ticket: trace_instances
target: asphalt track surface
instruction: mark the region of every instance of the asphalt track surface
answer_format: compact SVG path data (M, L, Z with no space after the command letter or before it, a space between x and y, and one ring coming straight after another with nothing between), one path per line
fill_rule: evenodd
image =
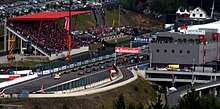
M78 72L84 72L89 69L93 69L91 68L86 68L83 70L79 70L75 72L70 72L70 74L62 74L60 79L54 79L54 76L50 77L52 76L48 75L34 79L18 84L1 89L1 90L5 89L4 93L8 94L13 93L13 94L17 93L18 94L23 90L28 90L30 94L31 93L32 93L36 91L41 90L42 84L44 87L45 88L62 83L68 81L85 76L90 75L95 73L99 74L95 76L100 76L100 77L105 75L106 73L107 75L107 70L105 69L99 69L99 71L93 71L90 73L86 73L83 75L78 75ZM95 66L92 68L96 67L100 67L98 66Z
M68 81L85 76L92 75L90 76L95 76L97 78L104 76L107 74L108 74L108 70L104 69L99 69L99 71L93 71L90 73L86 73L83 75L78 75L78 72L84 72L89 69L93 69L92 68L102 66L100 65L98 66L91 66L93 67L91 68L86 68L83 70L79 70L75 72L71 72L70 74L63 74L60 79L55 79L49 75L44 76L39 78L33 79L32 80L21 83L15 85L0 89L1 92L5 88L4 93L9 94L11 93L16 94L20 94L22 90L28 90L30 94L31 93L41 90L43 84L44 88L45 88L53 86L64 82ZM133 74L128 70L127 69L128 66L132 66L132 64L128 64L125 66L120 68L123 74L123 79L122 79L111 84L110 85L118 83L126 80L133 77ZM141 62L143 63L139 63L133 64L133 66L137 64L142 64L147 62ZM107 64L105 63L103 66L104 66ZM94 75L91 74L93 73ZM110 64L109 62L108 64ZM97 74L94 74L95 73Z

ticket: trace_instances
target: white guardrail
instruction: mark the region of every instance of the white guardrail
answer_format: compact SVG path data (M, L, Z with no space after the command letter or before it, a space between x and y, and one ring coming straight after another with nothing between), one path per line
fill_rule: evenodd
M12 85L22 82L32 79L39 77L38 76L38 74L36 73L32 75L30 75L23 77L16 78L10 81L1 82L0 84L0 88L2 88Z

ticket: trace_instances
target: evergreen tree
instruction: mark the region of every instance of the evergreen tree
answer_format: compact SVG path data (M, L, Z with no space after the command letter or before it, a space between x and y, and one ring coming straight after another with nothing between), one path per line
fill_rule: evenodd
M64 104L63 107L63 109L69 109L68 105L66 104Z
M131 104L130 102L127 108L128 109L135 109L135 104L132 102Z
M216 98L212 96L207 96L209 97L201 97L200 101L200 105L201 109L220 109L220 103Z
M136 109L144 109L144 105L140 102L137 106Z
M155 104L151 104L150 109L165 109L162 103L161 97L160 93L157 99L157 102Z
M114 101L113 108L114 109L125 109L125 104L124 97L125 96L121 95Z
M4 109L4 107L2 106L0 106L0 109ZM0 103L1 104L2 104L1 100Z
M175 108L178 109L200 109L200 98L197 92L193 89L191 89L191 92L189 92L185 95L179 100L179 105Z

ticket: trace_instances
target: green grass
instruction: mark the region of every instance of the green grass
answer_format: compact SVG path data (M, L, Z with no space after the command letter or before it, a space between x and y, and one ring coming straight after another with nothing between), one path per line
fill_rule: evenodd
M108 24L112 26L117 26L118 22L118 10L116 9L112 9L110 10L106 10L106 19L108 20L106 20ZM113 21L115 21L114 25L113 25Z
M128 37L119 38L117 39L117 43L126 42L124 41L129 41L131 36L126 36ZM90 50L95 50L99 48L102 48L102 44L100 43L96 44L90 46ZM115 43L115 40L109 40L111 41L106 41L109 43Z
M102 48L102 44L100 43L92 45L88 48L91 50L95 50L99 48Z
M140 102L144 104L145 106L149 106L148 102L147 104L147 99L151 101L155 101L156 99L156 93L153 87L147 81L140 77L135 81L127 85L121 87L115 90L117 90L118 95L121 94L124 96L126 106L128 106L129 103L135 103L133 104L138 105ZM113 101L118 98L114 96L112 97L110 97L106 95L108 97L104 97L101 99L103 99L101 104L100 107L104 106L105 108L103 109L112 109L113 105Z
M69 107L74 107L74 109L113 109L113 104L114 100L116 100L119 95L123 95L124 96L126 107L130 103L139 104L140 102L145 105L145 108L149 107L150 103L156 101L156 97L157 95L151 84L139 76L138 79L135 81L124 86L104 92L95 94L78 97L57 98L49 98L29 99L4 99L0 100L1 104L17 104L22 105L27 109L33 109L33 104L37 104L42 109L62 109L63 105L64 104L68 104Z
M4 27L0 27L0 37L4 35Z
M84 23L82 22L88 21L92 19L92 16L88 14L82 14L84 15L79 15L77 18L77 23Z
M0 64L0 67L9 67L13 66L24 67L32 67L37 65L38 64L42 63L43 62L29 61L20 61L16 62L13 62L4 64Z

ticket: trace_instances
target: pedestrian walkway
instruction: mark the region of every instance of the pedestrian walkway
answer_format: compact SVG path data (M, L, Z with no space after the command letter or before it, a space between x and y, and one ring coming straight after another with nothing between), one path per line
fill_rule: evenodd
M21 56L19 54L15 54L15 60L13 61L8 61L7 56L8 55L4 56L1 56L0 59L0 64L8 63L16 61L20 61L21 60Z

